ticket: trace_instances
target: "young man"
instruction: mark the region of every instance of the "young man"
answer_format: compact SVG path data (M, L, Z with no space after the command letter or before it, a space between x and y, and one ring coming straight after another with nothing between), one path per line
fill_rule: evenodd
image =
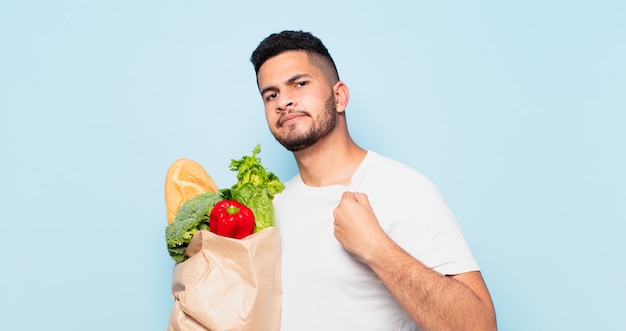
M349 98L348 86L340 80L333 60L321 41L308 32L285 31L267 36L250 57L257 75L257 82L264 104L267 123L274 137L294 155L300 173L286 183L286 188L274 201L282 239L283 293L282 331L317 330L386 330L496 330L496 322L493 304L476 262L455 220L431 182L413 169L358 146L348 132L345 113Z

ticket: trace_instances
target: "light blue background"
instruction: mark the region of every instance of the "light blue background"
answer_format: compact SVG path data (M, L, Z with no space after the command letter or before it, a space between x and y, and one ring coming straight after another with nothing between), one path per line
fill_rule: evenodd
M0 180L1 235L0 330L165 330L171 306L170 288L172 265L164 244L165 211L162 185L167 167L178 157L192 158L203 164L221 188L234 183L234 174L228 170L229 160L250 153L256 143L261 143L263 164L285 181L296 172L292 156L273 140L267 129L249 55L264 36L287 28L311 31L326 43L352 93L348 116L351 133L362 146L403 161L431 177L457 217L481 265L496 306L500 330L624 330L626 195L626 114L626 7L622 1L316 1L226 2L191 0L165 1L64 1L3 1L0 5Z

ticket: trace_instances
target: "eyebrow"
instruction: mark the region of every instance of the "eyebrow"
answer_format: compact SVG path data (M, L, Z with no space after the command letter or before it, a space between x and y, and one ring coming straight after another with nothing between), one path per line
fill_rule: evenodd
M287 85L291 85L296 81L304 77L313 77L309 74L301 73L297 73L285 81L286 86ZM279 87L271 85L273 86L268 86L264 88L260 91L260 94L263 95L267 92L269 91L273 91L279 89L277 88Z

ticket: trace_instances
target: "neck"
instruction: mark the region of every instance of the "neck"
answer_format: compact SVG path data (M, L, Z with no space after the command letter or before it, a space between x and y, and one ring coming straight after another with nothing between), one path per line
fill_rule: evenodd
M347 135L338 140L332 135L325 137L316 144L305 149L294 153L301 177L304 183L310 186L318 187L334 185L350 185L352 176L368 152L360 147Z

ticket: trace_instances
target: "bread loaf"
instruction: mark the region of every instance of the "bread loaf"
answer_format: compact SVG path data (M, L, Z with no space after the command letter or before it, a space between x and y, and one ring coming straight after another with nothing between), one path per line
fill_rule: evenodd
M166 174L164 190L165 196L167 219L168 224L172 223L181 205L186 201L194 198L201 193L210 191L217 192L218 188L211 177L201 165L195 161L188 159L182 158L175 161L169 168Z

